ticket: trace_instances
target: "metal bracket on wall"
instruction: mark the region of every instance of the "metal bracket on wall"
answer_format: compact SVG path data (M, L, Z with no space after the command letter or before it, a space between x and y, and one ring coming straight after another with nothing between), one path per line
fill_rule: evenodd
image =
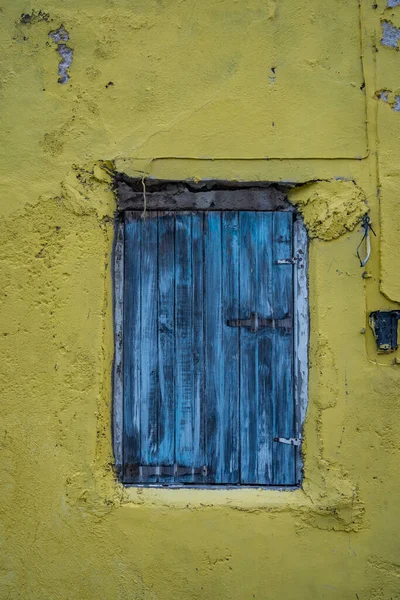
M389 353L398 349L398 321L400 318L400 311L393 310L391 311L374 311L370 313L369 323L375 337L378 352L383 353Z
M357 256L360 262L360 266L363 267L366 265L370 258L371 253L370 230L375 237L376 234L372 227L370 219L368 215L364 215L362 222L362 227L364 230L364 234L357 248L356 253L357 251ZM364 241L365 239L365 255L363 259L360 254L360 249Z

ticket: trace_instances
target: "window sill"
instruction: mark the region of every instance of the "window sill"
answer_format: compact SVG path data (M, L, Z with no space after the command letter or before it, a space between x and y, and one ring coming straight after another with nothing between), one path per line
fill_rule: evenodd
M286 507L290 505L298 505L311 502L302 489L297 486L287 487L273 487L241 486L240 488L224 486L219 487L191 487L187 486L165 487L153 485L155 486L124 486L125 498L129 503L138 504L149 504L173 507L190 508L203 508L209 506L221 506L233 508L261 509L269 507Z

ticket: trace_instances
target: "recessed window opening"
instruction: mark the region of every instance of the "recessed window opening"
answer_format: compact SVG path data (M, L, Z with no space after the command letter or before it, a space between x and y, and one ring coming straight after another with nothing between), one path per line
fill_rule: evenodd
M228 189L189 189L184 183L155 188L147 194L147 210L143 212L143 194L132 186L121 193L115 252L115 314L116 340L114 386L114 450L120 477L125 484L171 486L298 486L301 480L301 431L307 399L307 354L308 332L307 283L307 237L302 223L280 189L270 185Z

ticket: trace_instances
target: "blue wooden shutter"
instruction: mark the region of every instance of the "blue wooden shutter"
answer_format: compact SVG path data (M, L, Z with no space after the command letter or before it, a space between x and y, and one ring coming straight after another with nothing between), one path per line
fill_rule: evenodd
M278 265L276 260L290 257L292 252L292 217L291 213L216 212L148 213L144 220L138 211L125 214L124 366L124 481L132 483L160 483L254 485L291 485L295 483L295 447L273 442L274 437L294 437L293 360L293 333L290 327L271 327L267 319L275 319L277 324L293 317L293 270L291 265ZM261 326L256 332L245 324L255 312Z

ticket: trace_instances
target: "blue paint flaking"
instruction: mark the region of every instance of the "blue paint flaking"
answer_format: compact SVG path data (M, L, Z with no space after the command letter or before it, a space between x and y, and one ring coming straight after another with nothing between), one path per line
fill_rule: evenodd
M395 101L392 107L393 110L399 112L400 112L400 97L399 95L395 95Z
M393 48L399 50L398 43L400 36L400 29L388 21L382 21L381 25L382 27L382 36L381 41L382 45Z
M72 63L73 55L73 51L67 44L69 38L69 34L62 24L56 31L52 31L48 34L53 40L57 45L57 51L61 58L58 67L58 83L63 84L67 83L70 78L69 69Z

